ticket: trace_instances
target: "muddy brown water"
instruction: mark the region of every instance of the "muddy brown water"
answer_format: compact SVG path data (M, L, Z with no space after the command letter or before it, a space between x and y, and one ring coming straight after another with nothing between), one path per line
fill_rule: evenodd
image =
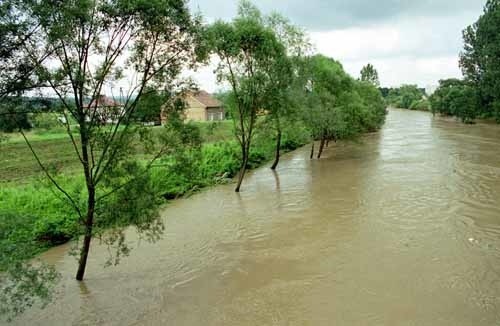
M330 145L322 160L308 160L309 148L304 148L285 156L276 174L264 167L249 174L240 195L233 193L234 185L220 186L206 190L192 197L171 203L163 211L167 228L163 239L154 245L130 239L135 249L118 267L102 268L108 251L94 242L85 281L80 284L73 280L76 267L75 259L67 255L68 246L55 247L42 257L55 264L64 276L54 302L44 310L32 309L13 324L33 325L319 325L500 325L500 128L495 125L466 126L452 120L434 119L428 113L391 110L382 132L365 136L362 143Z

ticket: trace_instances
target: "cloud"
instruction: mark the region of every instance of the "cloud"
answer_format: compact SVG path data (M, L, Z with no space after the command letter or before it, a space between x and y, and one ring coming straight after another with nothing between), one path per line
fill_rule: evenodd
M437 83L439 79L462 76L458 65L458 55L462 48L462 29L476 21L481 12L486 0L311 0L307 1L299 0L282 1L258 0L253 2L265 13L277 11L290 18L292 22L307 29L318 53L338 59L350 74L357 77L362 66L369 62L378 69L382 85L395 86L405 83L413 83L423 86ZM217 18L230 19L236 14L237 1L217 0L191 0L191 7L200 9L203 15L211 21ZM209 68L195 77L203 87L213 90L218 88Z
M482 8L486 0L354 0L290 0L286 1L268 0L254 0L253 3L265 13L276 11L286 15L296 23L312 31L359 26L373 25L393 18L418 16L435 17L452 16L472 11L476 12ZM238 1L216 0L190 0L191 9L199 9L210 20L215 18L230 19L237 13Z

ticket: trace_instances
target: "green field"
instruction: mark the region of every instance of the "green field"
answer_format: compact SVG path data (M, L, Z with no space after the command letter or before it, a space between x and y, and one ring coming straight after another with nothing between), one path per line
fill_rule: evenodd
M38 130L27 133L27 136L43 163L47 165L50 169L67 174L71 174L75 169L79 168L79 162L75 155L72 144L67 134L62 131L50 131ZM26 182L35 177L40 176L41 171L32 154L26 144L21 134L17 133L7 134L7 140L0 144L0 182L12 182L21 183ZM234 139L232 131L232 121L217 122L219 123L207 122L196 122L195 124L200 127L202 138L206 143L211 143L221 141L228 141ZM161 126L151 127L154 131L160 131Z

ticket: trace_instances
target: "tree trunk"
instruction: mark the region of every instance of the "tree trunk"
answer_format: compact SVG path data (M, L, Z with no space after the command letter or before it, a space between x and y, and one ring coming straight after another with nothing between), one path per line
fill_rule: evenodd
M314 151L315 143L313 139L310 155L310 159L313 159L314 153Z
M235 190L236 193L240 192L241 185L245 175L247 167L249 156L249 144L245 145L241 147L244 148L242 152L243 156L238 179L237 186Z
M78 269L76 276L77 281L83 281L87 261L92 235L93 223L95 204L95 190L90 187L88 197L88 207L87 216L85 222L85 232L83 244L80 254Z
M325 145L326 148L330 147L329 146L330 139L327 139Z
M322 138L320 144L320 146L317 158L320 159L324 148L325 142L325 138Z
M279 163L280 157L280 151L282 134L281 129L278 129L277 139L276 146L275 160L272 166L271 167L272 171L273 169L274 171Z

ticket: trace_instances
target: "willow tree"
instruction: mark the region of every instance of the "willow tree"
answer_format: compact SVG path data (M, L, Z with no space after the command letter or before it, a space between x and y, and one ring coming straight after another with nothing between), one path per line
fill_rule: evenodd
M103 236L104 241L117 249L114 261L128 252L124 239L123 228L128 225L134 225L147 239L154 240L162 229L154 203L156 199L147 171L157 159L169 151L169 144L166 137L154 144L152 138L139 131L140 125L134 122L134 112L140 99L146 94L148 89L174 89L180 71L194 62L198 22L190 14L184 0L77 0L63 1L41 0L36 1L26 1L19 8L21 16L29 17L33 21L31 35L23 42L21 50L33 68L34 74L44 87L49 87L51 91L45 92L39 88L41 96L48 93L57 96L66 131L75 156L80 164L80 171L84 184L83 189L66 189L41 158L36 148L23 133L27 145L47 178L77 215L77 223L82 227L78 233L83 239L78 251L78 265L76 280L83 281L92 237ZM141 140L145 142L145 150L149 153L147 162L140 162L132 157L133 150ZM124 91L110 104L104 101L102 95L106 93L113 97L113 85L123 85Z
M235 134L241 149L241 162L237 185L235 191L239 193L247 167L253 137L256 131L257 115L259 111L266 109L266 99L269 95L268 91L272 84L268 71L286 55L284 47L278 40L272 30L264 25L259 17L259 14L254 12L248 2L242 2L240 6L239 15L231 22L218 21L208 27L207 32L210 52L215 54L219 57L220 61L216 71L218 80L227 82L232 88L236 104L231 116L234 122Z

